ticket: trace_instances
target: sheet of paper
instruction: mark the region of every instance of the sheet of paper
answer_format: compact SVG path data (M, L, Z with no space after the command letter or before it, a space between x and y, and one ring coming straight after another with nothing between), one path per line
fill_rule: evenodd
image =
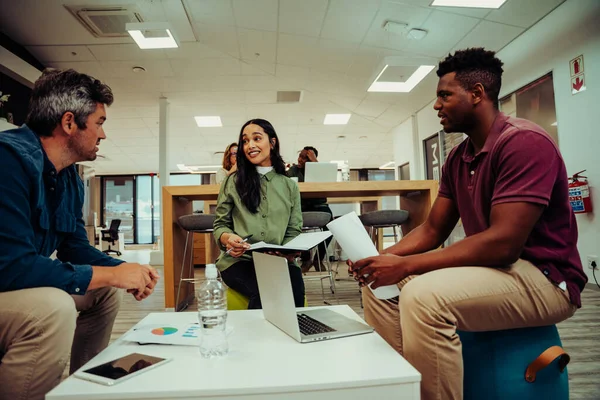
M286 244L284 245L278 245L266 243L262 241L252 244L249 251L262 250L285 251L283 252L296 251L305 251L311 249L331 236L331 232L325 231L323 232L313 232L303 233L299 235Z
M158 324L144 325L137 327L131 332L124 337L124 340L146 344L163 344L172 345L195 346L199 346L200 325L196 323L186 324L170 324Z
M373 256L380 255L363 225L355 212L351 212L330 222L327 226L350 260L354 261ZM388 286L383 286L373 290L374 295L381 299L387 299L395 297L399 295L399 289L395 284Z

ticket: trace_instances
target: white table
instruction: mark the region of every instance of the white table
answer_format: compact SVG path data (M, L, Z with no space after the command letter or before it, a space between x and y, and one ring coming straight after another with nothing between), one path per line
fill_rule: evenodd
M141 399L264 400L283 399L290 400L309 399L313 400L392 399L416 400L420 398L420 374L376 333L312 343L300 344L264 319L262 311L229 311L228 324L233 330L229 337L230 352L226 357L218 359L205 359L200 356L197 347L149 345L141 346L120 338L86 365L84 369L107 362L133 352L139 352L155 356L175 358L171 362L111 387L101 385L69 377L47 395L46 400L87 399ZM178 313L151 313L138 324L183 324L198 321L196 312ZM361 319L348 305L329 307L359 321Z

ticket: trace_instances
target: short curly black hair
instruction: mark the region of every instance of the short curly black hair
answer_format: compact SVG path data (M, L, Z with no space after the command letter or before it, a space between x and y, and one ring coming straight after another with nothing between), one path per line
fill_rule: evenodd
M440 77L452 72L456 73L456 80L460 82L463 88L467 90L471 89L476 83L481 83L485 90L487 95L494 103L495 109L499 108L498 100L501 84L503 69L503 62L496 57L494 51L488 51L483 48L467 48L469 49L455 51L454 55L448 55L444 60L440 62L436 74Z

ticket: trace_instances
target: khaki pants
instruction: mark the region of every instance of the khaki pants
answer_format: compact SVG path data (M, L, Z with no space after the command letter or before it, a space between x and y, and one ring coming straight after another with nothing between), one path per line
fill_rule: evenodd
M461 342L455 330L474 331L489 331L556 324L572 316L578 308L570 303L568 293L554 285L533 264L520 260L508 268L500 269L488 267L464 267L443 269L413 277L400 283L401 292L398 304L392 301L378 299L365 287L363 294L365 320L395 349L422 374L421 391L423 400L461 400L463 396L463 371Z
M104 288L88 291L84 296L72 296L59 289L45 287L0 293L0 400L43 400L46 393L58 384L64 370L69 353L71 353L70 372L74 372L108 345L114 321L120 305L122 292L114 288Z

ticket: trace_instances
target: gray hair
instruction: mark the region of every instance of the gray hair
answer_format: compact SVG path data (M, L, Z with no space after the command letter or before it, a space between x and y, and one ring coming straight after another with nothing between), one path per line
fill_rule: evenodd
M47 69L35 83L31 94L26 122L27 126L40 136L51 136L53 131L60 122L65 112L73 112L74 120L79 129L85 129L88 116L96 111L97 103L101 103L110 106L114 100L112 92L109 86L88 75L76 72L72 69L64 70L51 70Z

